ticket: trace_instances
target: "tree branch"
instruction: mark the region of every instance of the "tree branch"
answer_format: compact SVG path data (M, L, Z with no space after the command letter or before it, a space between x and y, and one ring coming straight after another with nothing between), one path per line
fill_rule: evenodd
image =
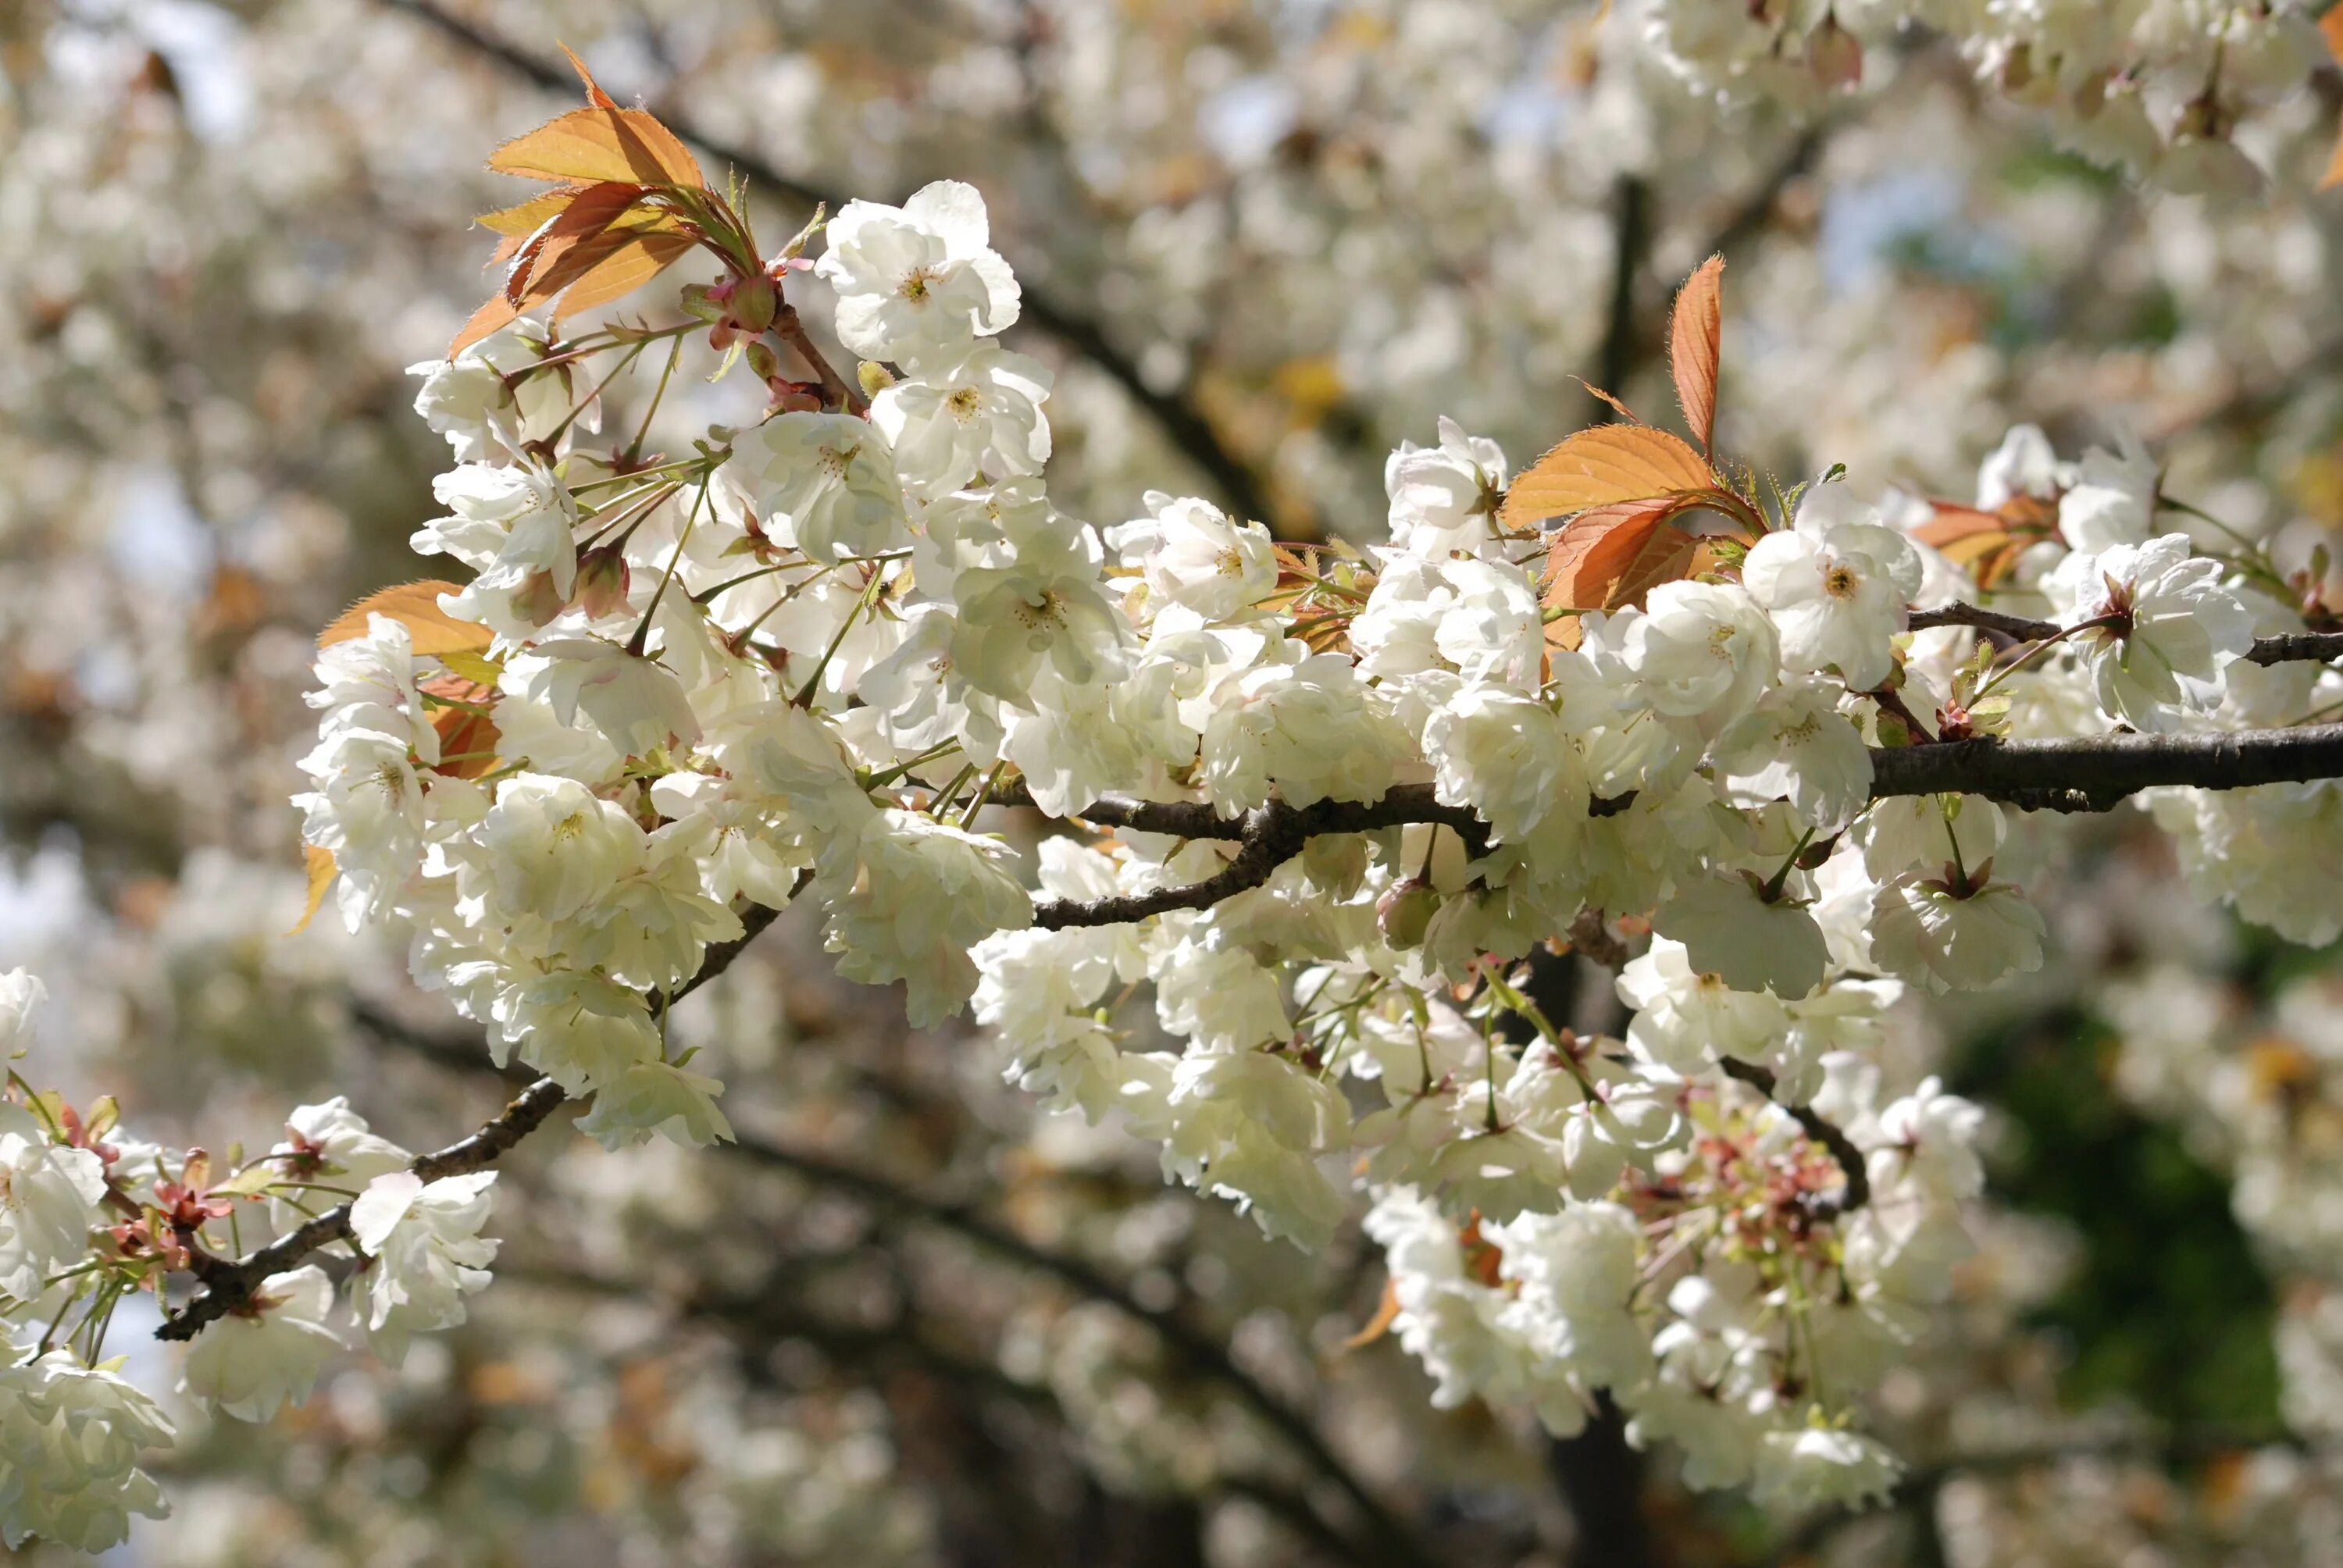
M1035 287L1027 266L1011 262L1021 279L1022 322L1055 338L1075 356L1092 364L1151 416L1174 447L1220 489L1226 503L1242 517L1267 520L1273 516L1258 476L1223 443L1185 387L1168 392L1157 390L1142 377L1136 360L1109 341L1098 322ZM443 8L434 0L377 0L386 8L409 15L453 42L544 89L559 93L575 87L573 74ZM679 136L802 207L826 204L833 213L840 204L834 195L788 175L751 149L718 138L669 107L660 107L659 115Z
M1218 1341L1192 1328L1176 1306L1144 1305L1128 1288L1082 1260L1042 1247L966 1204L933 1197L871 1172L751 1131L739 1131L735 1141L717 1146L717 1154L781 1172L853 1197L880 1210L955 1234L999 1258L1052 1278L1084 1298L1103 1303L1154 1332L1177 1358L1228 1389L1292 1447L1308 1465L1343 1493L1385 1558L1397 1563L1422 1564L1431 1561L1412 1531L1331 1448L1310 1419L1242 1369ZM420 1030L359 999L351 1004L357 1021L376 1034L452 1070L498 1073L492 1062L452 1039Z
M2343 777L2343 723L2285 729L2162 735L2122 734L2045 739L1977 739L1871 749L1873 799L1926 794L1973 794L2030 809L2103 812L2141 789L2171 785L2221 790ZM1177 910L1202 910L1262 885L1314 837L1433 822L1456 830L1474 858L1487 850L1487 827L1468 809L1440 804L1428 785L1409 785L1368 803L1326 801L1298 809L1274 800L1232 823L1217 818L1205 804L1102 800L1076 815L1093 823L1197 838L1234 839L1241 848L1222 870L1197 883L1093 900L1056 900L1036 905L1033 925L1040 930L1061 930L1133 922ZM1592 803L1590 816L1612 816L1632 803L1632 795ZM1028 804L1031 799L1004 792L1001 804Z
M166 1341L192 1341L206 1326L242 1306L269 1275L287 1270L321 1248L350 1238L353 1202L345 1201L242 1258L229 1261L198 1251L191 1269L206 1289L156 1330L156 1338ZM550 1118L568 1095L549 1079L537 1079L473 1133L440 1150L417 1157L408 1169L426 1181L485 1169ZM754 905L742 916L743 934L737 940L708 948L699 971L668 1000L679 1000L724 971L753 939L771 923L779 911Z
M1402 786L1372 802L1322 801L1299 808L1274 799L1230 824L1201 803L1100 802L1079 814L1089 820L1192 838L1227 839L1233 825L1240 850L1221 872L1193 884L1095 900L1056 900L1036 906L1033 925L1041 930L1058 930L1131 922L1179 909L1204 909L1265 883L1282 864L1302 851L1311 839L1328 834L1371 831L1404 824L1434 823L1453 829L1474 857L1486 851L1487 828L1469 809L1440 804L1429 785Z
M2167 785L2227 789L2343 777L2343 723L2272 729L2157 735L2124 733L2074 739L1951 741L1872 751L1874 799L1924 794L1970 794L2005 800L2028 809L2105 810L2138 790Z
M1970 627L1998 634L2018 641L2041 641L2066 630L2056 622L2029 618L1956 602L1932 609L1913 611L1907 619L1910 629L1917 630L1948 627ZM2323 661L2343 658L2343 632L2309 632L2259 638L2241 658L2262 667L2294 661Z

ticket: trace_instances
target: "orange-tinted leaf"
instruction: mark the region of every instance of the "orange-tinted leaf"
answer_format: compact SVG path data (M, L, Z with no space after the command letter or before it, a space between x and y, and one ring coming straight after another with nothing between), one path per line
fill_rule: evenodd
M1725 261L1721 255L1713 255L1693 273L1676 297L1670 322L1670 367L1678 400L1689 430L1704 451L1712 447L1721 352L1721 278Z
M442 673L417 682L424 692L467 705L441 708L432 715L432 723L439 738L440 762L434 771L460 779L476 779L496 769L500 734L493 716L474 709L493 708L499 693L493 688L453 673Z
M1653 498L1714 488L1717 483L1703 457L1679 437L1647 427L1610 425L1582 430L1552 448L1513 481L1500 509L1501 521L1514 528L1618 502Z
M566 182L620 182L706 189L705 179L693 157L673 133L646 111L593 106L569 112L498 147L488 164L496 172Z
M599 85L579 56L564 43L558 45L580 79L591 106L614 110L618 106Z
M1616 502L1581 513L1555 535L1549 549L1544 605L1550 609L1610 610L1629 603L1639 603L1655 585L1685 576L1701 544L1699 538L1672 525L1674 519L1703 504L1699 496L1672 496Z
M327 893L338 876L338 867L330 849L316 845L305 845L304 851L307 885L306 906L300 919L284 935L297 935L306 929L320 908Z
M1500 1247L1484 1237L1482 1231L1479 1211L1475 1211L1467 1224L1460 1231L1458 1238L1465 1271L1486 1287L1495 1289L1503 1283L1502 1264L1503 1254Z
M2056 505L2039 498L2020 494L1991 511L1946 501L1932 501L1936 518L1914 531L1914 538L1940 551L1954 564L1967 570L1981 588L1990 589L2013 568L2020 556L2036 542L2050 537L2056 527Z
M2009 525L1998 514L1946 501L1932 502L1936 516L1932 521L1913 530L1913 538L1949 555L1966 541L1991 536L2007 536Z
M1704 553L1701 538L1670 524L1663 524L1644 542L1606 590L1604 609L1614 609L1629 605L1641 608L1650 592L1658 586L1694 576L1695 563Z
M644 186L624 182L603 182L578 191L563 210L530 236L520 247L507 280L505 294L517 308L525 310L550 298L570 281L625 241L623 234L598 250L593 242L612 230L643 196Z
M557 324L579 311L619 298L655 277L692 248L695 242L688 236L675 234L648 234L638 236L615 250L572 281L553 312Z
M1615 395L1587 381L1584 377L1574 377L1586 392L1610 407L1630 424L1642 423L1629 407Z
M435 656L446 652L484 649L492 644L494 634L488 628L452 618L437 603L440 594L460 592L460 585L437 580L425 579L387 588L357 601L319 633L319 648L367 635L370 615L381 615L404 624L409 631L413 650L417 656Z
M2328 189L2343 183L2343 131L2338 131L2338 142L2330 156L2330 161L2318 184L2318 189ZM2334 18L2338 13L2328 12L2327 20Z
M2318 20L2318 26L2332 55L2338 64L2343 64L2343 7L2329 7Z
M571 200L588 186L572 183L556 186L515 206L476 216L474 221L496 233L513 238L524 239L564 211Z
M1355 1351L1374 1342L1388 1332L1402 1309L1394 1282L1387 1280L1378 1308L1367 1323L1342 1342L1344 1351Z
M460 329L449 346L448 357L454 358L470 346L486 338L519 317L520 313L500 290L485 301Z

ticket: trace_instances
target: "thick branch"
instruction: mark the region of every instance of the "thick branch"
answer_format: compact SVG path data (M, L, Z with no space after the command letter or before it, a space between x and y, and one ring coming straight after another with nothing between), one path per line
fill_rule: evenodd
M1021 284L1021 321L1057 339L1076 356L1093 364L1149 414L1175 447L1221 490L1223 499L1242 517L1267 519L1273 516L1258 477L1226 447L1186 390L1161 391L1150 386L1133 357L1111 344L1098 322L1036 288L1026 266L1017 266ZM547 90L559 92L575 87L573 74L441 7L435 0L378 0L385 7L408 14L469 51ZM792 203L807 207L826 203L832 212L840 205L835 196L789 176L749 148L723 141L665 106L659 115L679 136Z
M1826 1149L1841 1170L1845 1184L1838 1198L1815 1201L1812 1208L1818 1218L1832 1219L1862 1208L1870 1201L1866 1158L1844 1131L1809 1106L1781 1105L1798 1124L1808 1139ZM1775 1103L1776 1077L1771 1069L1727 1056L1719 1060L1723 1073L1753 1088Z
M1873 799L1926 794L1976 794L2030 809L2106 810L2138 790L2167 785L2224 789L2343 777L2343 723L2276 729L2162 735L2118 734L2072 739L1957 741L1872 749ZM1178 910L1202 910L1262 885L1315 836L1433 822L1455 829L1474 856L1485 851L1488 829L1469 809L1438 803L1429 785L1401 786L1375 802L1322 802L1299 809L1274 800L1232 823L1214 816L1207 804L1105 800L1076 815L1093 823L1196 838L1235 839L1241 849L1222 870L1197 883L1090 901L1061 900L1036 905L1034 926L1059 930L1131 922ZM1630 796L1595 802L1590 815L1611 815L1633 802ZM1003 804L1027 803L1018 796L1003 795Z
M2138 790L2167 785L2226 789L2343 777L2343 723L2275 729L2157 735L2123 733L2073 739L1956 741L1873 750L1873 799L1925 794L1970 794L2007 800L2030 809L2104 810Z
M199 1253L193 1270L206 1289L156 1331L156 1337L166 1341L190 1341L210 1323L242 1306L269 1275L287 1270L323 1247L349 1239L352 1203L347 1201L319 1214L241 1259L226 1260ZM415 1160L408 1169L426 1181L485 1169L546 1121L568 1096L550 1079L538 1079L472 1134ZM744 913L742 937L708 949L700 970L669 1000L679 1000L725 970L752 939L772 922L779 911L756 905Z

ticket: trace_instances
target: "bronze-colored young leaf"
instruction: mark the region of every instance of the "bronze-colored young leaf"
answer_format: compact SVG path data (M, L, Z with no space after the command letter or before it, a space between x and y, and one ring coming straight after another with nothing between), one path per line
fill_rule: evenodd
M1940 551L1951 563L1968 570L1981 589L1990 590L2011 570L2026 549L2052 534L2056 525L2056 507L2033 497L2018 496L1992 511L1941 500L1931 502L1936 515L1932 521L1913 530L1916 540Z
M689 236L669 232L639 232L616 247L569 283L552 316L557 324L585 309L616 300L651 280L691 249L696 242Z
M468 347L486 338L518 318L520 312L500 290L484 302L467 321L452 340L447 352L451 359L461 354Z
M588 96L589 106L614 110L619 106L601 87L581 58L564 42L557 45L579 78Z
M459 779L476 779L497 768L499 729L490 711L499 696L496 689L454 672L444 672L417 681L421 691L464 705L437 708L430 719L438 736L440 760L433 771Z
M648 112L595 106L571 111L498 147L488 162L492 171L566 182L621 182L705 189L705 177L681 141Z
M438 606L439 595L460 592L460 585L438 580L426 579L387 588L357 601L321 631L318 638L320 648L367 634L369 616L381 615L407 626L414 654L434 657L446 652L487 649L495 636L488 627L454 618Z
M1393 1281L1387 1281L1376 1311L1368 1322L1357 1332L1343 1340L1342 1348L1346 1352L1360 1350L1380 1339L1391 1329L1403 1309Z
M304 855L307 886L305 910L297 923L287 930L286 936L297 935L307 928L321 907L326 895L338 875L337 864L330 849L317 845L304 845Z
M2343 5L2328 8L2319 19L2318 25L2332 56L2339 64L2343 64ZM2328 166L2319 182L2319 189L2326 189L2343 184L2343 129L2338 129L2338 140Z
M1500 510L1501 520L1509 527L1521 528L1617 502L1649 499L1715 488L1718 482L1702 456L1680 437L1649 427L1610 425L1582 430L1552 448L1513 481Z
M1609 610L1641 599L1657 584L1683 576L1699 545L1698 538L1673 526L1673 520L1702 504L1699 497L1679 495L1614 502L1583 512L1556 534L1549 548L1543 602L1547 609Z
M1677 295L1670 322L1670 367L1679 405L1692 435L1704 451L1712 448L1721 351L1721 281L1725 262L1722 255L1713 255L1693 273Z
M622 182L603 182L575 191L564 208L528 236L517 252L505 286L506 297L522 311L547 300L624 239L615 240L598 251L590 251L593 242L628 215L645 192L642 186ZM584 246L590 252L583 263L566 259Z
M1587 393L1611 408L1631 425L1643 423L1617 396L1578 377L1573 377Z
M526 239L547 223L560 215L578 194L588 186L573 183L553 187L516 205L477 216L473 221L498 234L516 240Z

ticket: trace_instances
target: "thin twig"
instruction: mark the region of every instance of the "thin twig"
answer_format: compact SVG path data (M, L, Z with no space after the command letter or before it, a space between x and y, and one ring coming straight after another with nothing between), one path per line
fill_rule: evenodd
M1931 609L1912 611L1908 618L1909 628L1916 630L1950 627L1968 627L1993 632L2018 641L2044 641L2067 629L2056 622L2031 618L1956 602ZM2305 632L2257 638L2241 658L2263 667L2295 661L2325 661L2343 658L2343 632Z
M1167 392L1151 386L1133 357L1111 343L1098 321L1057 300L1032 281L1038 270L1011 260L1021 285L1021 322L1048 335L1100 369L1153 419L1175 448L1208 477L1241 517L1267 519L1273 515L1260 477L1223 443L1193 397L1192 383ZM435 0L377 0L378 5L414 17L465 48L548 91L574 90L572 73L441 7ZM786 200L807 208L825 203L833 213L841 206L835 195L789 176L759 153L715 136L668 106L657 111L675 134Z
M1865 1156L1845 1131L1809 1105L1785 1105L1776 1099L1777 1076L1765 1066L1725 1056L1718 1062L1725 1075L1753 1088L1794 1118L1809 1140L1825 1148L1840 1169L1845 1181L1841 1193L1835 1199L1815 1199L1810 1207L1817 1219L1833 1219L1862 1208L1869 1202L1870 1191Z
M1348 1499L1372 1539L1383 1543L1381 1553L1395 1563L1420 1564L1431 1561L1410 1530L1330 1446L1310 1419L1240 1367L1218 1341L1191 1327L1178 1307L1144 1305L1130 1289L1081 1260L1041 1246L966 1204L932 1197L879 1175L765 1135L740 1129L734 1142L716 1146L716 1154L777 1171L851 1196L913 1221L951 1232L1001 1259L1053 1278L1083 1297L1103 1303L1153 1332L1178 1358L1226 1387ZM352 1002L353 1016L370 1031L450 1070L494 1073L498 1071L471 1042L419 1030L360 998Z
M192 1270L206 1289L156 1330L156 1337L166 1341L190 1341L210 1323L243 1305L268 1276L290 1268L320 1248L349 1239L353 1202L345 1202L317 1215L255 1251L233 1261L197 1252ZM551 1079L538 1079L473 1133L442 1149L416 1158L408 1169L426 1181L485 1169L548 1120L568 1097ZM779 911L755 905L742 916L743 934L739 939L708 948L700 970L669 1000L679 1000L724 971L753 938L769 925Z

